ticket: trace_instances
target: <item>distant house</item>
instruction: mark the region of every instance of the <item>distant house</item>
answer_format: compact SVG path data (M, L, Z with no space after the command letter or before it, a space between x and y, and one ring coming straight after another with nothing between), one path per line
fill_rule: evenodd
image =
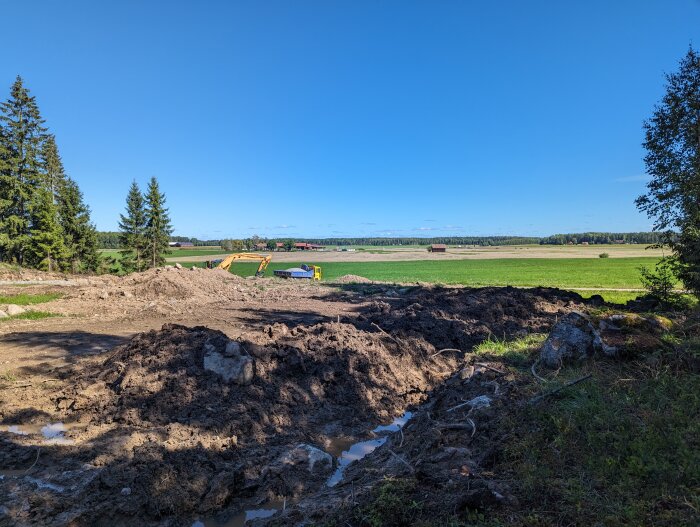
M169 246L181 248L182 247L194 247L194 244L191 242L169 242Z
M325 246L321 245L314 244L302 242L298 242L294 244L294 248L298 250L317 250L325 248Z
M442 253L446 252L447 246L444 244L433 244L428 248L429 252L435 252Z
M255 244L255 249L258 250L264 250L267 248L267 244L263 242L260 242Z
M285 245L283 242L276 242L276 250L279 251L284 249Z
M588 246L589 244L589 242L585 241L583 241L582 243L581 241L581 245Z

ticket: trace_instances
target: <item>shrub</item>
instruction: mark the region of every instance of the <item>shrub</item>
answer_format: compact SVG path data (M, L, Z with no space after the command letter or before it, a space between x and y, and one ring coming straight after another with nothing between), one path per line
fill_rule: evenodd
M599 258L609 258L609 254L607 253L600 253L599 256Z
M676 283L676 277L673 266L673 262L671 258L662 258L655 266L654 271L644 266L639 268L641 281L644 288L648 291L648 295L668 305L675 305L679 304L681 296L673 290Z

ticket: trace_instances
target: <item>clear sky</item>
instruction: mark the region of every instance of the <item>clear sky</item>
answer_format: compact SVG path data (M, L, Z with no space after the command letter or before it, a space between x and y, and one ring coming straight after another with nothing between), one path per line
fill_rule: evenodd
M3 24L0 94L4 99L17 73L24 77L57 140L66 168L83 190L99 230L115 230L131 179L143 185L155 174L166 194L176 234L207 238L269 236L543 235L561 232L650 230L650 221L636 211L632 200L645 189L641 125L663 93L664 72L672 71L691 43L700 48L700 0L493 1L445 0L126 1L0 1Z

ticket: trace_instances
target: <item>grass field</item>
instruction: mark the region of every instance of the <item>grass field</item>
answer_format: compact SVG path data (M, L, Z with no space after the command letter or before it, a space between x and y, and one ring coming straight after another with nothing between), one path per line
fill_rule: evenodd
M651 267L656 263L657 258L626 258L621 259L527 259L378 262L329 262L322 265L324 280L330 281L343 275L354 274L378 281L408 283L423 282L477 286L545 286L565 288L591 288L614 289L641 288L638 268L643 265ZM241 276L251 276L257 267L256 263L234 263L230 271ZM286 269L300 264L273 262L268 268L268 276L276 269Z

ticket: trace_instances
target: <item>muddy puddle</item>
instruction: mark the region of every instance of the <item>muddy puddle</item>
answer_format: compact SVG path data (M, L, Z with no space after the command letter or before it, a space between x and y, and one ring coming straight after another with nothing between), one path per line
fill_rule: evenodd
M221 522L215 519L196 520L191 527L243 527L249 522L255 520L270 518L278 512L283 511L287 506L286 500L276 500L263 503L260 508L247 510L235 515L228 520Z
M381 436L376 438L360 441L347 438L339 438L330 441L326 448L326 452L333 456L336 460L336 469L327 480L325 484L330 487L337 485L343 478L345 471L350 464L367 456L387 441L390 434L400 431L412 417L414 413L408 411L396 418L389 425L379 425L370 431ZM196 520L191 527L244 527L249 521L270 518L293 503L283 500L276 500L263 503L259 508L246 510L223 522L213 518Z
M337 485L342 479L346 468L352 463L365 457L382 445L387 441L389 435L383 435L377 438L358 442L352 442L346 439L333 441L327 451L337 459L337 467L335 471L327 480L326 485L330 487ZM376 434L387 434L397 432L413 417L413 412L405 412L402 416L395 418L391 424L387 425L379 425L371 431Z
M75 442L71 439L65 437L65 433L77 426L77 423L67 425L62 422L54 422L56 423L38 424L6 425L0 426L0 431L4 431L15 435L28 436L41 436L43 444L52 445L70 445Z

